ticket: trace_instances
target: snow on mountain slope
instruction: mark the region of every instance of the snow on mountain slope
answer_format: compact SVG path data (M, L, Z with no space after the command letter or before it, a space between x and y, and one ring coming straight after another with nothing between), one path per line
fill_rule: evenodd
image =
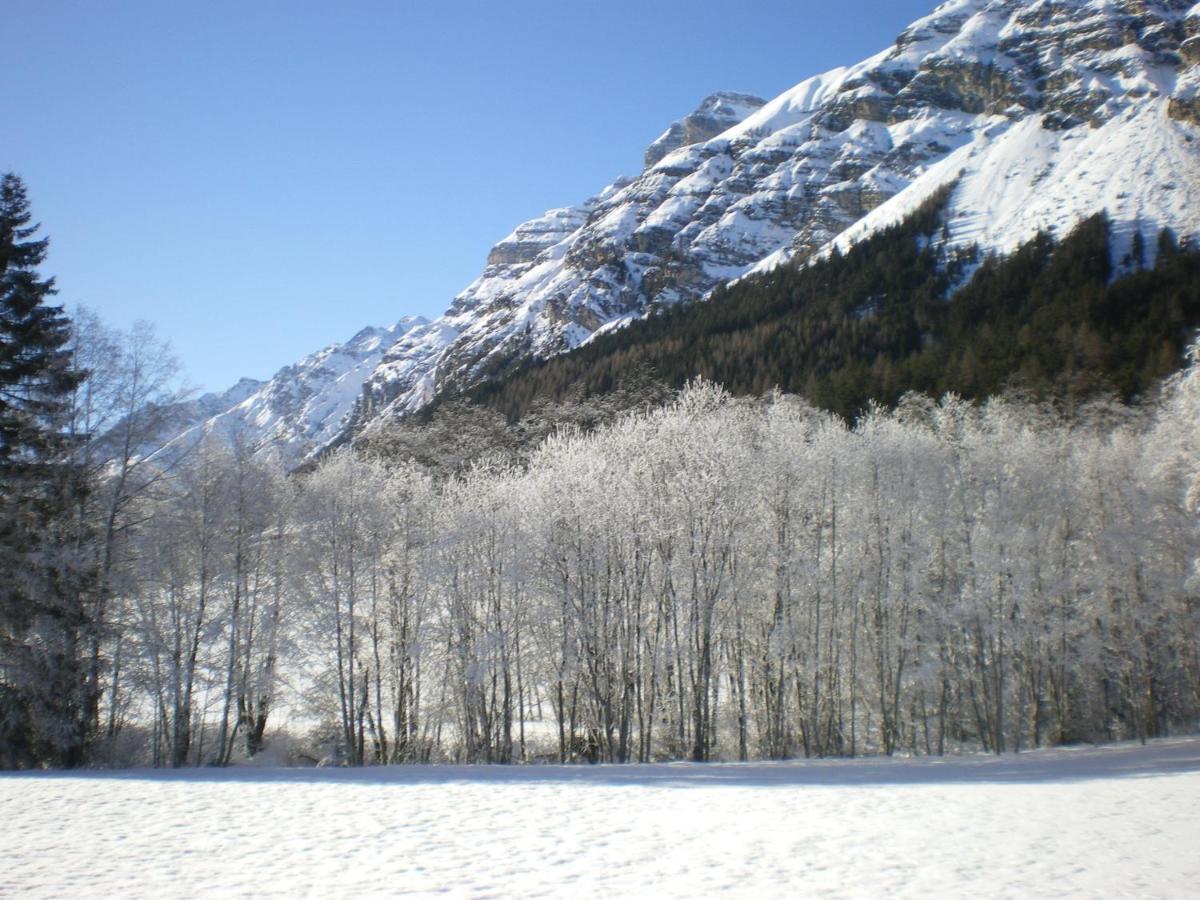
M702 299L720 282L788 261L802 262L838 241L845 245L902 216L938 187L957 178L947 240L1007 251L1044 227L1064 231L1081 218L1105 209L1125 243L1139 230L1152 249L1158 230L1169 225L1182 237L1200 235L1200 7L1188 0L950 0L905 30L891 47L862 62L810 78L766 104L749 95L715 94L690 115L670 126L646 151L647 168L637 177L619 179L588 200L520 225L490 252L486 267L437 320L407 329L379 353L377 366L363 356L301 404L281 403L236 414L274 441L291 442L308 453L340 434L336 421L360 426L418 409L438 393L492 377L531 357L554 355L664 305ZM272 391L287 394L277 375ZM363 397L351 417L346 405Z
M908 28L892 47L863 62L811 78L761 107L740 106L744 118L717 136L661 153L677 125L650 147L647 168L638 178L619 180L581 206L520 227L494 251L483 274L456 299L441 321L448 343L420 365L405 353L401 378L387 357L367 387L372 416L416 409L434 392L487 377L524 358L560 352L661 305L701 298L719 282L784 260L804 260L836 240L855 240L907 211L939 185L962 175L954 200L951 240L1007 251L1042 228L1062 229L1105 208L1125 241L1140 229L1150 245L1163 225L1185 235L1200 234L1200 128L1183 100L1196 70L1197 19L1192 3L1133 0L952 0ZM520 255L502 252L518 243Z
M951 244L977 244L1002 253L1012 251L1042 228L1063 235L1088 211L1105 210L1114 223L1114 256L1119 260L1130 248L1135 232L1145 239L1147 262L1152 262L1159 228L1183 224L1189 234L1196 235L1196 210L1200 209L1200 160L1194 136L1169 124L1167 101L1158 98L1122 114L1096 128L1064 132L1045 131L1036 120L1022 121L991 141L966 147L905 192L879 207L842 234L835 243L843 249L880 227L902 219L939 184L957 178L959 182L949 204L949 237ZM1148 173L1156 173L1151 190L1142 189ZM1087 206L1081 208L1080 197L1087 197Z
M197 397L165 405L158 408L150 420L153 424L152 430L145 434L142 426L134 429L138 436L137 443L131 450L137 456L148 456L173 443L181 434L188 433L243 402L263 387L266 383L250 378L242 378L231 388L224 391L206 393ZM115 453L125 453L120 444L126 434L127 420L123 419L109 431L108 436L117 440Z
M250 444L256 451L277 453L288 462L296 462L333 441L347 426L364 381L380 364L384 351L414 331L430 325L424 317L405 317L390 328L366 327L345 343L332 345L280 370L265 384L244 379L240 398L234 394L235 402L184 431L165 446L162 453L188 448L211 433Z
M240 404L262 388L267 383L251 378L242 378L231 388L221 392L211 392L174 405L171 418L176 431L170 437L182 430L191 428Z

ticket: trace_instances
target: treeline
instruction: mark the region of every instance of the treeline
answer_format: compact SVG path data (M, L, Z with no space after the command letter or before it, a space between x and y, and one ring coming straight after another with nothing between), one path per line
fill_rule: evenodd
M189 766L246 758L271 742L270 720L283 710L310 757L357 764L436 760L483 762L775 758L886 753L1008 752L1063 743L1149 737L1195 727L1200 711L1200 603L1196 589L1200 369L1192 368L1154 416L1100 403L1068 425L1042 406L906 396L894 411L870 410L854 427L791 396L739 401L710 384L693 384L670 405L583 433L573 429L549 438L522 466L485 462L442 480L422 469L340 451L303 478L290 478L239 449L202 443L135 502L119 545L103 653L113 759Z
M675 390L697 375L721 384L736 395L758 396L777 388L851 419L873 400L891 405L908 390L938 396L950 391L978 400L1012 389L1074 403L1103 394L1129 400L1143 395L1176 369L1200 319L1200 251L1178 245L1168 231L1160 237L1152 268L1145 267L1150 254L1138 235L1117 279L1109 256L1110 226L1104 216L1091 217L1058 242L1043 233L1008 257L979 258L977 250L942 252L943 209L949 194L944 190L902 223L882 231L846 251L804 267L785 267L716 289L708 302L671 308L602 337L570 353L533 364L504 379L481 386L469 395L516 422L540 403L582 400L652 376Z

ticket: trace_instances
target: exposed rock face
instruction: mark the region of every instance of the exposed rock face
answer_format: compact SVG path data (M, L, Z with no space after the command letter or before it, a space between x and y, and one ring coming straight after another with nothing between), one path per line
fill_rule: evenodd
M1169 105L1169 114L1172 119L1194 125L1200 125L1200 4L1197 4L1191 11L1184 24L1185 39L1180 48L1180 57L1187 68L1181 75L1174 94Z
M557 244L585 224L592 207L586 203L577 207L549 210L541 217L521 224L508 236L494 246L488 255L487 262L488 267L501 267L533 262L541 252Z
M1173 119L1200 127L1200 98L1194 90L1190 95L1173 97L1168 108L1169 116Z
M1141 231L1152 248L1156 229L1168 224L1182 236L1200 233L1200 133L1197 129L1199 4L1173 0L950 0L903 32L892 47L861 63L808 79L768 103L746 95L715 94L650 145L642 174L615 182L592 198L520 225L489 253L487 267L437 321L407 329L364 375L357 424L418 409L439 391L485 379L526 358L559 353L661 305L698 300L721 281L811 255L895 221L941 185L958 178L945 240L1007 251L1042 228L1062 229L1101 209L1108 211L1120 240Z
M680 148L712 139L739 122L752 112L764 105L766 101L753 95L731 92L718 92L705 99L695 112L671 125L666 132L653 142L645 152L644 161L647 169L653 166L668 154Z
M1195 36L1190 38L1181 45L1180 54L1184 63L1190 66L1200 63L1200 36Z

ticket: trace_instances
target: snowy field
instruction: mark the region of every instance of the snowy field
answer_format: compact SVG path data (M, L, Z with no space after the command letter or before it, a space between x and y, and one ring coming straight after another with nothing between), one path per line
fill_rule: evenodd
M447 893L453 896L919 896L1200 896L1200 739L1174 739L1149 745L1034 752L1015 757L648 767L401 767L382 770L243 770L0 776L0 896L336 896Z

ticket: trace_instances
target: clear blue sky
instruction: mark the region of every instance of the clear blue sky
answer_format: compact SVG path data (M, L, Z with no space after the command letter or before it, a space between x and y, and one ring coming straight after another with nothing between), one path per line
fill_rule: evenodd
M370 324L388 324L406 314L436 315L482 270L488 248L524 218L586 198L620 174L637 174L645 145L715 89L741 90L769 98L811 75L882 50L912 20L932 10L936 0L788 2L773 0L665 2L395 2L41 0L6 4L3 20L5 87L0 93L0 170L22 174L52 250L44 272L57 275L62 303L86 303L116 326L149 318L174 345L192 384L221 390L242 375L268 378L277 368Z

